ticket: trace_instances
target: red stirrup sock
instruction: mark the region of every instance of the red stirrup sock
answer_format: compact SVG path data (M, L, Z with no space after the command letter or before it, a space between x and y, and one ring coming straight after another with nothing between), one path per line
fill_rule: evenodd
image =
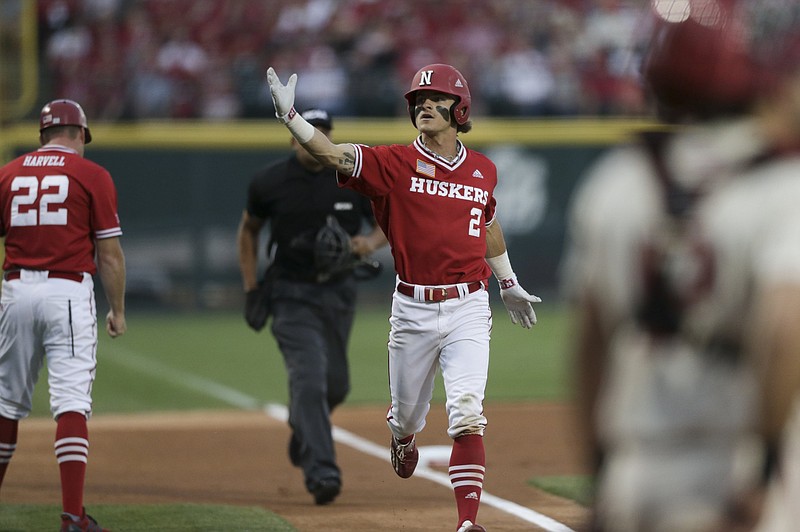
M485 471L485 453L482 436L474 434L459 437L454 440L449 465L449 477L454 490L458 513L458 525L468 520L475 524L479 507Z
M18 421L0 416L0 487L2 487L3 480L9 464L16 448L18 428Z
M61 480L63 511L78 516L83 516L83 500L84 484L88 455L88 431L86 417L82 413L68 412L58 416L55 445L55 454L59 465Z

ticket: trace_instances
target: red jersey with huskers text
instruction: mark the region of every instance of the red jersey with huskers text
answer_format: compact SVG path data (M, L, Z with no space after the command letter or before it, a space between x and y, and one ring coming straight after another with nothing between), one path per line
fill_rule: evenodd
M24 269L95 273L95 240L122 235L117 210L117 193L109 173L99 165L80 156L73 150L61 146L49 145L13 160L0 169L0 235L5 236L5 254L4 270Z
M492 272L485 261L486 247L486 226L494 221L496 203L493 192L497 182L496 167L487 157L458 143L459 153L453 161L447 161L427 149L419 136L411 145L370 146L354 145L355 166L352 176L338 174L339 185L355 189L371 198L376 219L389 240L397 273L404 282L423 285L442 285L486 280Z

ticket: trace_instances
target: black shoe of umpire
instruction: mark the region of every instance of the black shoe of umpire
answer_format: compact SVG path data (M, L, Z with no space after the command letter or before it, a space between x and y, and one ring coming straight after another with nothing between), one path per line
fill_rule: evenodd
M339 480L335 479L323 479L313 483L310 490L317 505L324 505L332 502L339 494L341 490L341 484Z

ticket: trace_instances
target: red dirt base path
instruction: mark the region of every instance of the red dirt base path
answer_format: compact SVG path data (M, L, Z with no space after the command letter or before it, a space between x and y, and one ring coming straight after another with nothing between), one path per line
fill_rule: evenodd
M389 430L384 424L384 408L343 406L334 415L334 424L387 449L383 460L337 442L338 461L343 473L343 493L330 505L316 506L304 486L301 471L290 464L287 456L288 426L260 412L223 411L94 416L89 424L91 442L85 501L90 511L93 504L207 503L265 507L282 516L302 532L319 530L364 531L455 531L457 515L451 489L423 478L399 479L388 462ZM542 492L526 483L533 476L584 474L581 444L572 410L564 404L486 404L486 413L489 423L485 437L487 468L484 491L540 513L574 530L585 529L587 511L574 502ZM51 419L22 420L17 449L3 485L2 500L6 503L60 503L58 472L53 451L55 424ZM543 529L510 513L483 503L477 520L491 532ZM449 445L443 406L433 405L425 430L418 435L418 445Z

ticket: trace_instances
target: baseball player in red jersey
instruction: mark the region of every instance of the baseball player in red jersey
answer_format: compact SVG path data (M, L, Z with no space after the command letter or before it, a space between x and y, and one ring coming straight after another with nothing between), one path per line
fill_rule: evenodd
M83 488L89 448L87 422L92 410L91 390L96 368L97 327L93 275L98 271L110 308L106 320L106 330L113 339L127 331L124 309L125 261L119 238L122 233L118 217L116 190L108 171L83 157L85 145L92 140L83 109L74 100L54 100L43 107L40 117L40 148L12 161L0 169L0 235L5 236L5 255L0 312L0 484L16 447L18 421L30 414L33 390L43 363L47 362L51 411L56 421L55 452L60 471L62 498L61 531L104 531L86 512L83 505Z
M388 344L391 403L386 419L391 433L391 460L396 473L403 478L412 476L419 457L414 436L425 427L437 370L441 369L447 398L448 434L454 440L448 469L456 500L458 517L456 529L461 532L486 530L476 523L485 471L483 402L489 364L489 344L492 321L486 282L492 272L499 281L501 297L514 323L529 329L537 320L532 304L541 300L525 291L518 283L509 260L502 230L495 216L496 203L493 192L497 182L496 167L486 156L465 147L457 135L471 130L469 87L460 72L448 64L431 64L417 71L406 97L411 121L421 134L411 144L371 147L355 144L334 144L307 122L293 109L296 73L283 85L271 67L266 74L278 118L304 147L326 166L337 169L339 185L357 190L371 199L376 219L390 242L397 275L390 320L391 328Z

